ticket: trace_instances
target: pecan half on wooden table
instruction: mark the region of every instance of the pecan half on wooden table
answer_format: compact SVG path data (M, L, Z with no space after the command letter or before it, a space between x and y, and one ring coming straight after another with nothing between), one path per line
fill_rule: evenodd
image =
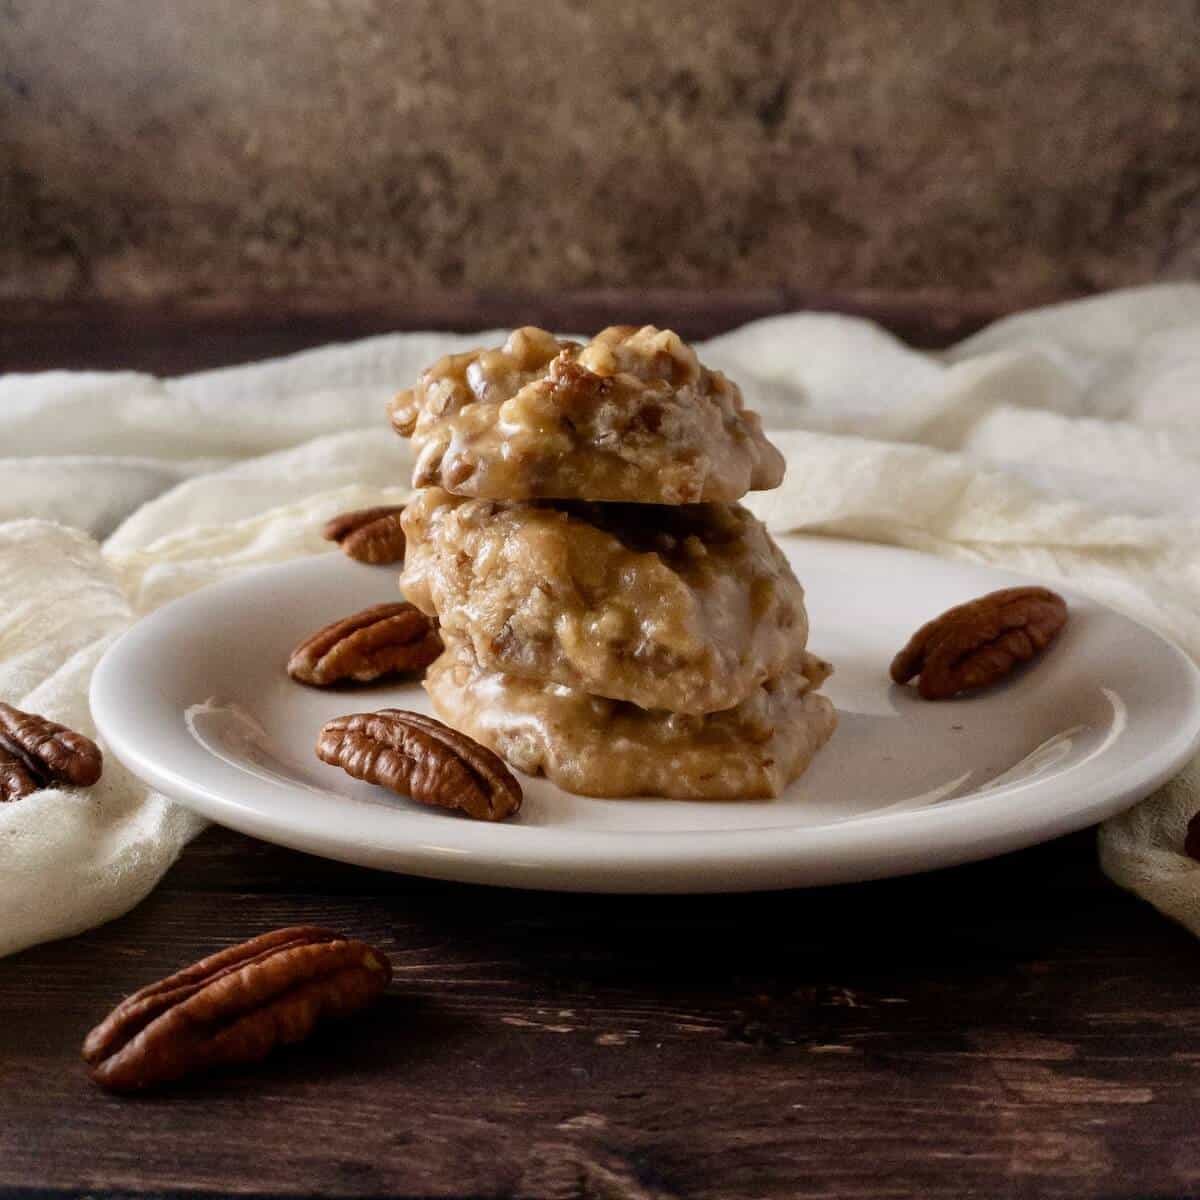
M60 785L87 787L96 783L101 776L103 763L102 752L92 740L70 729L38 715L25 712L5 703L0 703L0 801L17 800L44 788Z
M385 989L393 974L386 955L370 946L317 927L298 926L277 930L220 952L126 998L87 1038L82 1051L94 1081L113 1091L130 1091L160 1085L200 1071L262 1060L275 1046L304 1040L321 1020L347 1016L371 1002Z
M288 674L297 681L313 686L324 687L346 682L369 683L387 676L422 671L442 652L443 647L435 625L429 617L408 602L392 602L378 605L328 625L302 642L293 652L288 663Z
M893 660L890 675L896 683L903 684L919 674L918 691L925 700L940 700L997 683L1022 663L1035 659L1052 643L1068 620L1067 603L1056 593L1045 588L1028 586L1000 590L950 609L920 628Z

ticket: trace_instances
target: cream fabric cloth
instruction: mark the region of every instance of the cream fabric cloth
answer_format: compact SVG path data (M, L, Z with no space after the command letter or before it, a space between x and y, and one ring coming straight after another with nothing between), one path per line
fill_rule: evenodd
M1200 286L1179 285L1118 293L1004 319L941 356L914 352L869 322L832 315L798 314L759 321L702 346L703 357L739 381L789 459L786 484L748 501L776 532L801 529L883 541L1064 580L1165 632L1200 658ZM411 462L406 445L385 428L383 402L439 354L500 338L496 335L396 335L168 381L131 373L53 373L0 376L0 698L93 733L85 695L92 668L117 633L161 603L243 570L329 549L317 532L325 519L343 509L403 498ZM141 784L110 758L101 785L89 791L48 791L0 809L0 953L74 933L127 911L153 887L201 823ZM1200 865L1180 855L1183 826L1200 803L1200 764L1100 834L1101 863L1112 876L1200 934Z

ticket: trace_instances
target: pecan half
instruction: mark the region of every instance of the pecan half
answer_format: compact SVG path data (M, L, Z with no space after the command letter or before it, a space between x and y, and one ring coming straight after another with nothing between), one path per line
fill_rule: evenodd
M379 785L427 805L457 810L477 819L499 821L517 812L522 804L522 787L497 755L469 737L431 717L409 711L386 709L377 712L342 716L326 724L320 732L315 752L322 761L342 768L353 777Z
M407 542L400 520L405 506L380 506L343 513L326 522L322 535L328 540L337 542L348 556L362 562L375 565L403 562Z
M0 703L0 801L17 800L43 788L61 784L84 787L93 785L101 777L103 761L101 751L92 740L72 730L38 715L25 712L5 703Z
M294 680L314 686L328 686L350 680L362 683L375 681L383 676L424 670L442 651L442 644L434 624L429 617L406 601L381 604L329 625L305 640L293 651L288 664L288 673Z
M1042 587L1020 587L997 591L951 609L920 628L891 663L891 678L900 685L919 674L918 693L926 700L945 699L964 691L985 687L1008 675L1018 664L1034 659L1047 648L1067 622L1068 608L1061 596Z
M316 927L291 927L265 934L211 956L126 998L87 1036L82 1050L93 1080L110 1090L127 1091L156 1086L202 1070L262 1060L277 1044L295 1043L308 1036L320 1020L345 1016L364 1007L382 992L392 977L391 965L385 954L368 945Z

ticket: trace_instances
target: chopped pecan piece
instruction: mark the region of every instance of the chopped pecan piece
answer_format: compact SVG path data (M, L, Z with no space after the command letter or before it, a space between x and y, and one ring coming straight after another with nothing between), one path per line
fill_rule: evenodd
M326 522L322 535L328 540L337 542L348 556L362 562L375 565L403 562L406 543L401 521L404 505L380 506L343 513Z
M997 591L951 609L920 628L891 663L891 678L901 685L919 674L918 692L925 700L938 700L993 684L1009 674L1018 664L1032 660L1047 648L1067 622L1068 608L1062 596L1042 587L1020 587Z
M464 734L427 715L386 708L378 712L347 715L325 724L318 738L316 753L324 762L340 767L353 777L379 785L427 805L458 810L476 819L499 821L517 812L522 804L522 787L497 755Z
M317 927L293 927L274 931L213 955L126 998L84 1041L83 1055L94 1081L111 1090L128 1091L154 1086L211 1068L260 1061L278 1044L296 1043L309 1035L320 1020L352 1014L376 998L391 980L391 964L382 951Z
M102 772L102 752L92 740L72 730L38 715L28 713L0 702L0 801L17 800L43 788L61 784L87 787L97 782Z
M323 687L351 680L362 683L371 682L387 675L416 672L424 669L442 652L442 644L435 625L428 616L406 601L381 604L329 625L304 641L293 651L288 664L288 673L293 679L306 684Z

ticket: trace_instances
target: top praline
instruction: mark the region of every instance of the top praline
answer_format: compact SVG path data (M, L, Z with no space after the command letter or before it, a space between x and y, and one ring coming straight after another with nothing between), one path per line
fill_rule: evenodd
M513 332L502 347L447 356L435 363L414 387L399 394L389 407L392 424L401 435L412 438L418 451L413 486L439 486L457 495L498 500L568 499L676 505L704 502L734 502L748 491L777 487L785 474L783 457L763 434L758 414L744 408L739 389L720 372L702 367L694 351L670 330L614 325L582 346L529 326Z

